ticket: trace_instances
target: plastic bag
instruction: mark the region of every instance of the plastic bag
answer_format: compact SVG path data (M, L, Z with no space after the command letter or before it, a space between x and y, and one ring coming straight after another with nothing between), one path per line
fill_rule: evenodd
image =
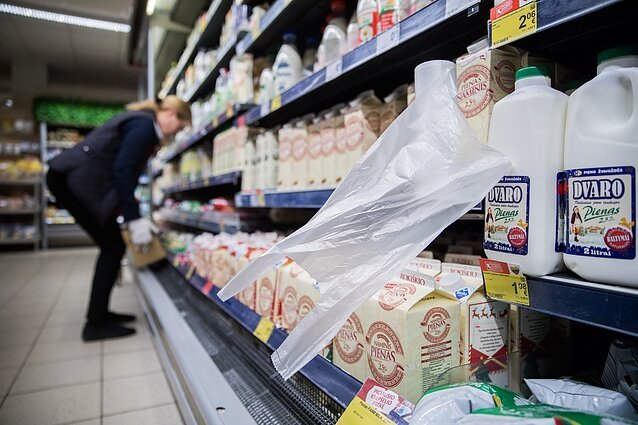
M636 420L638 419L633 407L625 395L615 391L597 387L566 379L526 379L525 381L534 396L540 403L556 405L567 408L610 414L629 419Z
M480 143L473 137L466 121L455 101L456 89L454 64L447 61L431 61L419 65L415 71L417 98L389 127L358 162L315 216L304 226L273 247L239 273L218 295L225 300L248 286L263 272L288 256L299 264L319 282L320 302L299 324L271 357L276 368L286 380L307 363L329 342L352 312L393 277L426 247L444 229L481 201L490 189L509 169L510 163L503 155Z
M478 383L471 383L447 385L430 390L426 392L416 406L410 424L415 425L454 425L462 418L479 409L498 407L513 407L530 403L512 391L487 383Z

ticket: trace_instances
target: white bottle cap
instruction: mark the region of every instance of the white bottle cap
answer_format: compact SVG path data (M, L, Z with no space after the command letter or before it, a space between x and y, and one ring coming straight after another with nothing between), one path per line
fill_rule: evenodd
M442 275L438 281L438 285L443 289L449 289L464 285L463 279L461 275L457 273L448 273Z

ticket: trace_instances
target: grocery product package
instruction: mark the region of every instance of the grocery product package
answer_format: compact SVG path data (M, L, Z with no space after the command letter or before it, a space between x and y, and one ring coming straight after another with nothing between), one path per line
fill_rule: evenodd
M638 408L638 345L631 342L620 340L614 340L611 344L605 365L602 380L606 388L618 391L626 395L637 410Z
M506 157L479 142L472 136L468 125L455 101L455 65L447 61L431 61L419 65L416 70L417 99L390 126L354 167L315 216L304 226L274 246L234 277L219 295L224 301L245 288L262 274L287 256L294 260L319 282L320 300L315 309L306 316L273 355L273 363L284 378L288 378L306 364L330 341L353 311L395 276L443 230L481 200L492 186L508 171L510 164Z
M522 425L613 425L636 424L636 422L615 416L590 412L584 412L550 405L540 404L536 405L530 404L530 405L511 407L479 409L460 419L456 424L479 425L511 424Z
M584 383L566 379L526 379L525 381L537 401L544 404L549 404L567 408L609 414L633 420L638 420L638 416L628 398L624 395L615 391L588 385Z
M427 391L417 404L410 425L443 425L454 424L474 411L480 409L499 407L512 407L529 404L529 402L512 391L491 384L475 382L477 383L467 383L446 385Z

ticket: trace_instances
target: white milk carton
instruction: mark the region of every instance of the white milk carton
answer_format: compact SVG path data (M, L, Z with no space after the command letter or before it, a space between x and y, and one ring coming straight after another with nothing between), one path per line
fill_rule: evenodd
M350 170L350 166L348 161L347 140L347 133L345 123L345 115L348 111L348 107L344 107L335 112L333 124L335 131L335 179L333 183L334 187L337 185L343 180Z
M249 191L257 188L256 185L256 172L255 161L256 153L255 144L252 140L248 140L244 149L244 163L242 175L242 191Z
M379 134L382 134L390 125L407 107L407 95L408 85L402 85L396 89L389 95L384 98L384 103L380 109L380 123Z
M335 142L336 135L335 126L335 112L332 110L324 113L320 122L319 127L321 143L321 157L320 164L321 180L319 184L320 187L334 187L336 179L336 170L337 164Z
M520 68L521 58L520 53L517 49L508 46L490 50L489 51L486 38L468 47L468 54L460 57L456 60L457 68L457 103L467 119L474 135L483 143L487 143L489 126L493 107L496 102L514 91L515 73Z
M307 152L308 156L308 167L307 182L306 186L309 188L317 188L322 185L323 177L321 168L324 163L322 159L322 151L321 128L322 117L320 115L312 119L312 123L308 127L308 148Z
M335 336L333 340L334 347L333 356L333 363L357 379L363 382L367 376L367 361L365 336L362 319L362 309L359 308L349 316L346 322Z
M483 280L481 267L458 264L442 263L442 273L436 277L437 288L457 298L460 304L460 355L462 364L472 364L472 372L479 367L486 367L490 378L496 385L508 386L507 359L509 340L509 304L488 299L484 294Z
M380 125L380 112L383 102L375 96L373 91L370 90L363 93L350 103L350 109L345 116L345 124L347 136L347 143L346 141L348 172L355 164L378 138Z
M296 122L292 130L292 157L293 161L292 170L293 168L292 183L294 189L306 189L308 172L308 138L307 123L305 119L302 119Z
M295 328L299 321L313 309L318 299L318 290L313 285L315 281L311 277L303 268L289 258L288 261L277 270L278 278L278 302L280 306L280 324L283 329L290 331Z
M450 263L470 265L475 266L480 266L480 262L479 260L481 257L477 255L462 254L454 253L447 253L444 258L444 263Z
M293 188L293 174L292 141L293 134L292 127L290 124L286 124L280 129L278 135L279 137L278 161L278 173L277 188L280 190L287 190Z
M407 270L406 274L424 281L428 281L427 285L416 284L399 277L393 279L362 306L363 326L366 333L367 375L372 377L385 387L400 394L412 402L417 402L425 390L435 383L440 374L460 364L459 340L460 332L459 326L460 308L459 302L448 295L435 290L434 281L432 277Z
M256 296L255 303L255 312L277 324L280 312L279 311L279 303L277 302L278 284L277 273L275 269L270 269L259 277L256 282L256 288L255 292Z
M428 275L433 277L437 275L441 272L441 261L439 260L420 257L417 257L410 261L410 262L406 268L410 270L416 271L420 273Z
M278 154L278 142L274 130L267 130L263 135L265 150L265 155L263 159L264 163L263 165L264 173L263 180L264 178L264 185L263 189L275 189L277 186Z

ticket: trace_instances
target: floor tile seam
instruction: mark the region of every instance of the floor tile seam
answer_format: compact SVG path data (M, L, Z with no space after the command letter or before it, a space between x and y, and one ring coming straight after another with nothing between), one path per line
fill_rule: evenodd
M145 407L137 409L129 409L121 411L119 411L115 413L111 413L103 415L103 418L107 418L120 415L137 412L155 409L158 408L173 405L177 406L175 405L177 404L173 401L169 402L167 402L155 404Z
M101 380L97 378L90 380L64 384L59 384L41 388L21 391L17 392L13 392L9 394L7 398L32 394L48 391L52 391L80 386L97 383Z
M70 422L66 422L54 424L55 425L67 425L82 424L82 423L94 420L97 420L101 418L97 416L92 416L92 417L84 419L75 420Z
M45 265L43 265L39 267L39 268L31 270L31 273L26 281L26 283L23 283L19 289L15 292L16 293L4 302L0 304L0 310L1 312L4 308L6 306L23 291L28 284L32 282L32 281L39 272L44 269Z
M16 374L8 388L5 396L3 396L0 402L0 410L3 406L9 396L19 377L34 349L41 334L42 334L46 321L41 327L38 334L35 339L35 340L28 351L24 359L18 368L18 373ZM76 257L73 262L71 267L69 267L67 274L67 279L71 275L78 263L78 259ZM63 285L58 292L56 296L55 303L60 296ZM53 309L53 305L47 315L47 321Z
M104 376L103 381L105 383L110 383L114 381L131 378L137 378L145 376L158 374L159 372L163 372L163 370L160 365L160 368L158 369L141 372L120 376L108 377Z

